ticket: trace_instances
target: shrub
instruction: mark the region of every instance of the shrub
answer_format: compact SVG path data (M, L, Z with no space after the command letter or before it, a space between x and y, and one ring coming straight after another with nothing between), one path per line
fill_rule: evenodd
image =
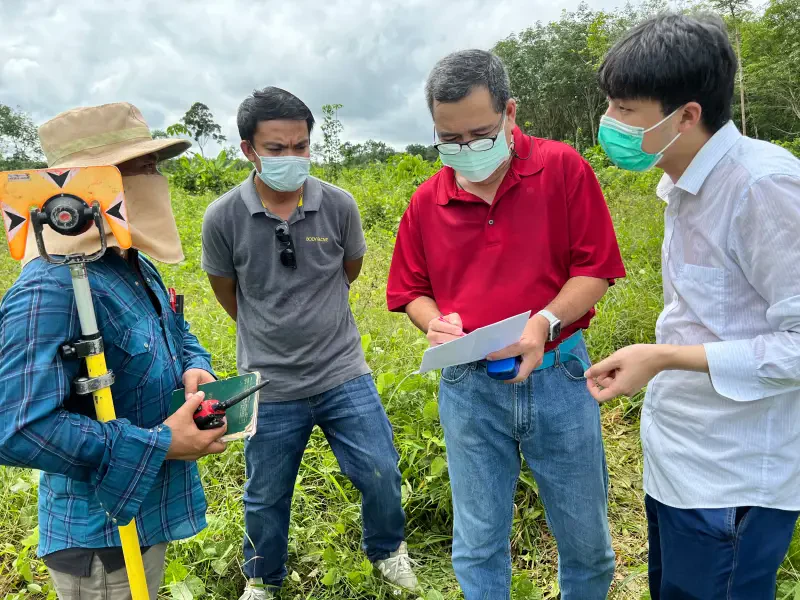
M783 141L779 140L771 142L786 149L793 153L796 157L800 158L800 137L791 140Z
M244 180L249 172L246 168L242 168L240 162L230 159L226 150L222 150L216 158L207 159L197 153L190 157L185 155L174 161L170 166L169 174L173 184L188 192L195 194L203 194L207 192L213 192L217 194L223 194Z

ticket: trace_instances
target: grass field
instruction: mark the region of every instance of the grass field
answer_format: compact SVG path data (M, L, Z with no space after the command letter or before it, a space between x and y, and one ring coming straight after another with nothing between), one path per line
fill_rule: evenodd
M394 429L400 456L409 545L424 587L424 600L454 600L461 597L449 561L452 514L442 432L437 417L437 376L412 376L427 343L403 316L389 314L385 308L385 283L393 241L392 231L410 192L431 170L415 160L408 163L343 172L336 182L357 196L368 231L369 252L362 275L353 287L351 301L367 355ZM392 591L380 583L360 550L359 495L341 474L323 438L317 431L306 453L295 490L291 527L289 573L282 598L299 600L394 598ZM662 228L662 206L649 191L654 183L653 176L629 178L613 170L601 174L628 272L603 300L587 340L595 360L626 344L652 341L655 321L661 306L659 251ZM209 528L195 538L170 546L163 598L237 598L244 583L241 573L242 503L244 468L242 443L233 443L223 455L201 460L201 469L209 503ZM610 599L646 598L646 532L641 484L642 461L638 430L640 397L605 404L602 414L611 485L609 511L618 568ZM199 267L201 218L212 196L191 196L173 189L173 202L187 257L183 264L160 269L166 282L186 294L186 312L196 334L212 354L219 374L235 372L235 328L217 304ZM0 468L0 598L54 598L43 565L35 559L36 477L29 471ZM525 471L516 496L512 546L514 565L514 599L557 598L555 541L547 531L542 507L529 471ZM787 561L782 577L782 598L800 598L800 544L795 543L794 567ZM3 242L0 251L0 294L8 288L18 272Z

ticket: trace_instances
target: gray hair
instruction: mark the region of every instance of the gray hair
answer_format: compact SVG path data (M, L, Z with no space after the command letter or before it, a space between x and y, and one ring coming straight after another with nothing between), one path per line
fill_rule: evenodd
M429 109L432 115L434 102L456 102L464 98L476 87L486 87L490 93L495 111L499 113L505 110L506 105L511 96L510 81L504 65L499 57L485 50L471 49L451 53L440 60L434 67L428 77L425 88L426 96Z

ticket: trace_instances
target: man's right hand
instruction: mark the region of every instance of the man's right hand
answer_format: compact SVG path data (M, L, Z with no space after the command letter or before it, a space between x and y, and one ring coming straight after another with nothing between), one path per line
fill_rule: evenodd
M441 316L433 319L429 322L427 330L427 338L431 346L437 346L461 337L465 335L462 328L462 322L460 316L456 313L452 313L446 316Z
M193 414L200 405L206 395L202 391L189 396L185 403L172 415L163 424L170 428L172 433L171 444L166 456L166 460L175 460L194 461L205 455L222 453L225 449L227 444L218 440L226 433L227 425L216 429L206 430L198 429L193 418Z

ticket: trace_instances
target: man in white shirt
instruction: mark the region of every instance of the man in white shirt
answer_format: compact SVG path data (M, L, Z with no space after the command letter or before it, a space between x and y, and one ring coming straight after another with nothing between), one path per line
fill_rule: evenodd
M642 411L641 432L645 463L644 478L650 545L650 586L652 599L774 599L777 571L786 553L800 510L800 161L777 146L742 136L730 120L737 63L721 20L664 14L635 28L609 52L599 72L599 83L609 99L609 108L601 123L599 139L610 158L618 167L642 172L656 165L665 172L657 193L667 203L662 258L665 309L656 323L657 344L626 347L587 371L589 389L600 403L619 395L632 395L650 382Z

